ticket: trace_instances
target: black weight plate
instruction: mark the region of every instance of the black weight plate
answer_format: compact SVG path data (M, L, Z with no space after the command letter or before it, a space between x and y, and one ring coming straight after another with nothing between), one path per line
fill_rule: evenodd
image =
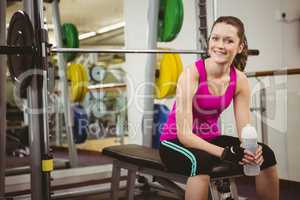
M32 24L29 17L25 12L21 11L16 11L13 15L10 21L8 29L7 44L9 46L21 47L24 46L33 46L34 42L34 33ZM34 68L34 55L29 54L25 54L21 55L17 54L15 55L9 55L7 58L8 65L11 77L19 85L21 98L26 98L26 89L31 82L31 77L24 74L27 70Z

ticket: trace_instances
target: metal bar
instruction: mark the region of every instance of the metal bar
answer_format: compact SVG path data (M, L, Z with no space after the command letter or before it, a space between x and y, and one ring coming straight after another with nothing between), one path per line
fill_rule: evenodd
M5 189L5 179L6 157L6 56L0 55L0 112L2 113L2 117L0 119L0 199L4 199ZM1 0L0 3L0 45L5 45L6 41L6 0Z
M33 54L34 52L34 47L25 46L21 47L5 46L0 46L0 54L8 55L19 54Z
M51 51L53 53L65 53L69 52L80 53L130 53L141 54L145 54L150 53L148 54L166 53L185 54L204 54L204 56L207 52L203 50L171 50L151 49L112 49L94 48L52 48ZM259 55L259 50L253 50L248 50L248 55Z
M213 0L213 20L216 21L218 17L218 0Z
M200 50L171 50L149 49L112 49L90 48L61 48L57 47L59 48L52 48L50 51L53 53L63 53L67 52L86 53L128 53L145 54L150 53L154 54L159 53L166 53L187 54L206 54L206 51ZM23 46L23 47L1 46L0 47L0 54L10 55L11 54L31 54L35 53L35 47ZM248 51L248 55L259 55L259 50L251 49L249 50Z
M43 171L42 166L42 159L49 158L49 147L47 142L45 143L46 140L45 135L48 137L48 129L44 126L47 119L43 109L44 107L48 108L47 102L43 99L45 99L43 92L44 89L40 77L36 74L33 78L31 86L32 107L38 110L38 113L34 114L33 121L36 128L34 131L36 135L35 139L39 140L40 144L36 147L39 148L39 155L36 154L35 160L37 167L37 171L33 172L34 174L40 172L40 179L36 179L35 185L40 184L39 189L37 187L31 188L34 194L35 193L39 195L33 195L33 200L39 200L41 199L46 200L50 200L50 172ZM35 68L42 71L43 74L46 69L48 64L46 48L47 38L47 33L44 28L44 24L43 22L44 18L43 11L43 0L33 0L32 3L33 7L34 25L35 31L35 47L37 52L35 62Z
M74 143L73 132L72 128L73 124L71 116L71 107L69 99L68 84L66 76L66 63L63 54L59 54L58 57L59 75L62 81L62 88L61 86L64 105L63 107L64 113L64 118L68 143L68 154L70 162L71 167L75 167L78 166L78 159L76 147ZM57 44L58 47L62 47L63 43L61 31L61 26L59 9L59 5L58 0L54 0L52 3L52 20L55 28L54 29L54 33Z
M111 182L111 199L113 200L117 200L119 196L119 189L120 177L121 169L119 165L118 161L114 160L113 163L112 177Z
M38 129L39 129L38 116L33 114L32 112L28 111L29 110L32 110L38 107L37 105L36 98L36 91L33 91L31 87L30 86L27 90L27 105L28 110L24 111L28 116L29 126L29 136L30 158L30 170L31 174L30 179L30 183L32 191L31 194L31 199L36 200L40 198L42 198L42 191L41 187L42 183L41 178L41 162L40 141L40 137ZM35 20L33 9L33 1L28 0L24 0L23 2L23 6L25 11L29 16L33 24L34 24Z
M118 89L122 90L126 89L126 84L124 83L114 83L110 84L97 84L88 86L88 90L92 91L95 90L101 91L112 90L120 90Z
M266 110L267 106L266 91L265 85L262 80L258 80L260 84L261 88L260 93L260 105L261 111L260 109L261 119L261 125L262 137L262 141L264 144L268 144L268 133L267 118L267 114Z
M271 76L288 75L299 75L300 73L300 68L294 68L292 69L276 70L263 71L255 72L247 72L246 75L248 77L258 77Z
M142 49L111 49L93 48L55 48L51 49L51 52L56 53L64 53L68 52L81 53L130 53L143 54L150 53L154 54L159 53L171 53L190 54L205 54L206 52L199 50L168 50L150 49L146 49L148 50Z
M154 95L154 89L152 84L145 84L144 89L144 100L143 105L144 103L143 114L144 120L141 120L143 124L143 128L142 143L147 146L151 146L152 142L153 128L153 123ZM147 14L148 22L148 30L147 35L148 35L147 39L148 39L146 48L153 49L157 49L157 38L158 32L157 28L159 11L159 0L152 0L148 2L148 16ZM144 79L145 83L155 83L155 68L152 66L155 66L157 61L155 54L148 54L146 59L145 74L144 73L145 78Z
M30 150L31 180L30 178L32 192L31 195L31 199L35 200L43 198L42 197L42 183L41 176L42 178L41 167L41 155L40 142L39 127L40 129L38 114L34 114L31 110L37 109L37 101L36 95L37 97L36 91L33 90L32 87L29 87L27 92L28 100L28 110L26 110L26 111L29 116L29 135L30 133L29 142Z

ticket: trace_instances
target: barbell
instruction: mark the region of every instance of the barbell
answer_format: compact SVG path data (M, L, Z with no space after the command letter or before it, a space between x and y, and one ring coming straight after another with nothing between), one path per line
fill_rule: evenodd
M40 59L40 55L46 56L52 53L123 53L146 54L195 54L206 55L207 53L202 50L184 50L162 49L114 49L92 48L53 48L52 45L47 42L43 41L42 45L42 49L38 48L38 44L39 38L36 39L34 29L29 17L24 11L16 11L13 15L10 21L8 29L8 33L7 46L0 46L0 54L8 55L8 66L13 80L21 84L20 91L24 91L22 92L21 97L26 97L26 89L31 82L31 76L25 77L19 76L29 69L39 68L35 66L39 59ZM247 55L259 55L259 50L249 50ZM47 30L37 30L41 31L44 38L47 38Z

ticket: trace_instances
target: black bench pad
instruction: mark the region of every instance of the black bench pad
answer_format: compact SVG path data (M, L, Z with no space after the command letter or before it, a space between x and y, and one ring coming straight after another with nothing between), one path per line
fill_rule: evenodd
M144 146L133 144L128 144L126 145L120 145L107 147L103 149L102 153L107 156L109 156L118 160L139 166L140 167L145 167L158 170L167 171L164 166L160 158L158 150L154 149ZM230 176L242 175L242 167L237 167L228 163L223 163L214 167L212 170L211 177L214 178Z

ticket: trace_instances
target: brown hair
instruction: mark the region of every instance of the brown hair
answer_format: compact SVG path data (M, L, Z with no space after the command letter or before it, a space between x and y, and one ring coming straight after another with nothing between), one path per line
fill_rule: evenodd
M218 18L214 23L211 30L213 29L216 24L221 23L225 23L233 26L237 28L237 33L240 40L240 43L244 45L242 52L236 55L233 61L233 64L238 70L243 71L244 71L246 64L248 56L248 48L247 39L246 39L244 26L241 20L236 17L230 16L222 16Z

